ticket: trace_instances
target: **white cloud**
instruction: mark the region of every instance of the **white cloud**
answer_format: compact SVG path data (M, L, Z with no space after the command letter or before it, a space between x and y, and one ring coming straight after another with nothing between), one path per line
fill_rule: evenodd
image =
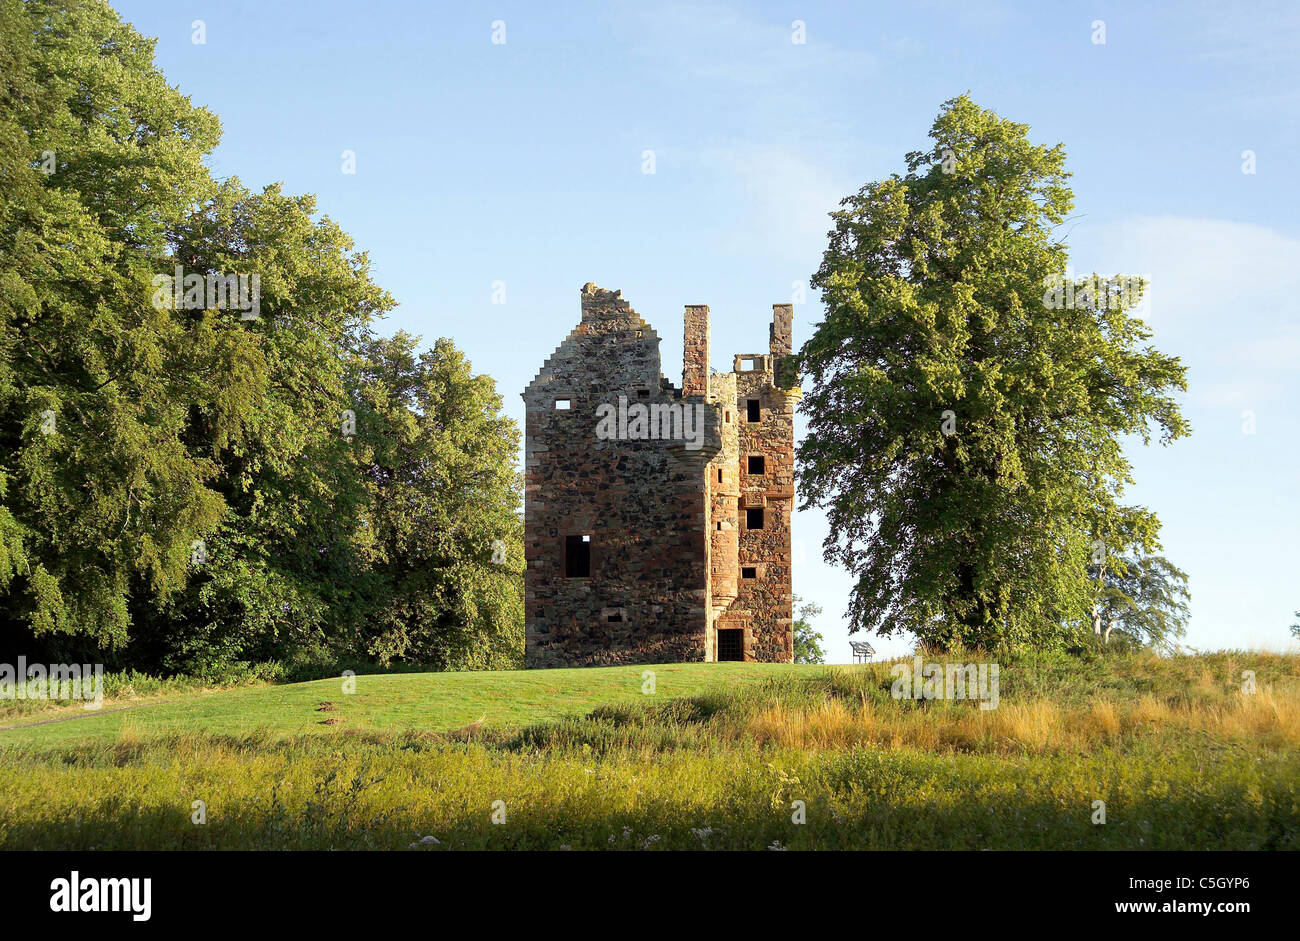
M694 157L729 191L741 217L732 220L719 235L720 243L734 252L764 251L800 259L816 259L824 248L831 223L827 214L838 207L839 201L860 185L794 149L775 146L746 146L739 143L709 148Z
M1291 0L1276 0L1270 3L1254 3L1248 13L1236 5L1221 1L1205 4L1191 21L1195 26L1189 45L1193 54L1205 59L1221 61L1253 67L1284 65L1295 65L1295 49L1300 45L1300 12Z
M846 122L842 101L828 95L828 89L867 89L880 82L881 62L890 49L890 40L882 35L879 54L837 46L827 24L808 13L805 45L790 41L798 12L760 16L739 6L671 4L621 8L612 25L632 56L647 61L668 93L677 96L674 126L654 129L665 141L662 150L684 166L700 171L719 200L711 208L712 243L738 254L757 254L784 259L806 271L820 256L830 224L826 214L863 183L842 168L861 168L865 148ZM687 140L673 139L676 128L702 123L713 132Z
M805 43L792 43L794 15L760 18L738 7L720 3L706 4L669 3L665 4L638 4L621 8L614 25L629 39L629 53L666 69L662 77L695 87L702 81L745 88L748 93L763 92L785 95L814 95L828 87L831 76L839 81L876 71L879 63L877 56L836 46L818 27L817 20L805 21Z
M1145 217L1080 232L1073 242L1072 257L1076 271L1092 270L1143 274L1151 280L1149 312L1145 319L1155 332L1154 342L1159 349L1182 356L1189 363L1192 400L1208 406L1257 406L1274 402L1295 386L1300 362L1300 240L1263 226L1223 220L1173 217Z

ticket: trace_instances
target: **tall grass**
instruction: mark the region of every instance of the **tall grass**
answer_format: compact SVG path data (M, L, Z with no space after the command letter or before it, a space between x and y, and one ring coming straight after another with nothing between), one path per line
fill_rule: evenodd
M7 848L118 848L665 849L1003 848L1298 849L1300 833L1300 658L1246 654L1177 658L1133 657L1102 664L1030 660L1004 664L1000 708L981 711L974 702L893 700L888 663L843 669L655 703L600 707L585 717L515 729L467 727L451 733L338 731L327 736L286 737L272 732L147 734L127 726L111 746L32 745L4 749L0 788L0 846ZM1241 690L1241 670L1255 670L1259 685L1253 694ZM207 824L192 823L195 800L206 804ZM1095 801L1105 801L1106 824L1094 824Z

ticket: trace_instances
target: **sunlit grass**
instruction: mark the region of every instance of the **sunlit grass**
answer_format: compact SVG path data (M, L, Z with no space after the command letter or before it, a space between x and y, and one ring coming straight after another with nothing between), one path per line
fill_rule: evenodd
M111 734L88 739L0 738L0 846L8 848L378 848L691 849L980 848L1299 849L1300 839L1300 658L1237 653L1168 659L1136 657L1104 663L1024 660L1003 664L1000 707L981 711L976 703L892 699L889 666L773 671L753 682L735 682L730 672L686 694L680 673L676 693L624 696L573 715L560 710L533 720L535 705L512 713L525 721L476 722L478 705L428 717L422 725L351 723L296 734L283 723L231 728L175 728L129 713ZM581 700L607 680L567 670L570 702ZM1243 693L1241 671L1255 671L1256 691ZM192 823L196 800L205 803L207 823ZM1106 824L1094 824L1095 801L1105 801ZM527 674L503 679L509 689Z
M143 735L201 732L245 733L265 729L284 735L326 734L352 729L446 731L481 721L486 728L510 727L585 713L603 704L646 700L644 671L654 669L656 697L694 696L711 687L733 688L760 684L771 677L819 673L822 667L781 664L700 663L580 669L446 673L404 673L355 676L350 684L344 677L289 684L246 684L235 688L163 687L143 700L108 701L101 713L88 713L78 704L0 719L0 725L26 726L0 731L0 750L14 744L113 741L123 728L134 727ZM323 702L331 704L327 712L321 712Z

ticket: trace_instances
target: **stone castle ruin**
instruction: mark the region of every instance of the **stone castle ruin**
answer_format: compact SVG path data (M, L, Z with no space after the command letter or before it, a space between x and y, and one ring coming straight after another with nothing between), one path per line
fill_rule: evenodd
M736 355L729 374L710 371L708 306L686 306L682 388L662 376L658 335L620 294L588 284L581 290L581 320L523 393L526 407L525 510L526 663L529 668L693 661L791 662L793 655L790 519L793 501L793 411L801 393L784 364L792 349L792 306L774 304L768 353Z

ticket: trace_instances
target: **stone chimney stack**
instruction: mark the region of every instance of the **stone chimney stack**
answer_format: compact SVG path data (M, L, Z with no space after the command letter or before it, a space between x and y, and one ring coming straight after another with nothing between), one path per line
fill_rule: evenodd
M684 396L707 396L709 392L709 309L707 305L687 305L685 308L683 346L684 358L682 392Z
M770 354L775 358L793 353L792 339L793 304L773 304L773 321L770 328Z

